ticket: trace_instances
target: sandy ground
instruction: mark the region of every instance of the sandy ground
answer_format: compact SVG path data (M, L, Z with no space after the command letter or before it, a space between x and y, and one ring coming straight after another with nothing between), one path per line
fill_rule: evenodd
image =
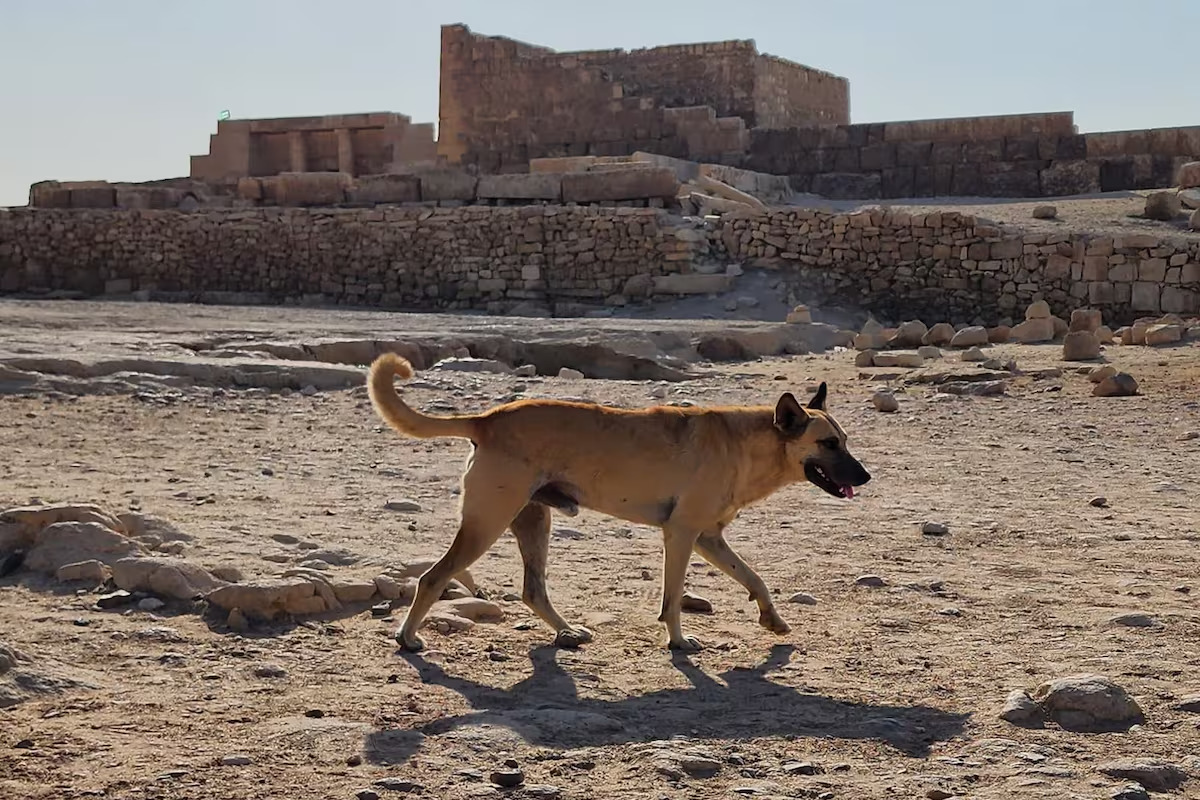
M831 408L874 478L853 501L837 501L808 486L793 486L741 514L728 539L765 576L794 631L780 638L761 630L743 590L696 558L688 587L714 601L714 614L685 616L685 628L709 646L691 658L668 653L657 617L661 551L658 531L591 514L555 521L549 591L563 615L592 627L597 640L578 651L559 651L520 600L520 560L512 537L505 537L473 570L484 592L504 608L505 621L451 636L425 631L430 649L419 657L399 653L391 636L400 619L359 615L269 627L241 635L175 604L158 612L94 610L93 598L19 574L0 580L0 639L96 687L41 696L0 712L0 798L351 798L366 790L387 797L513 797L1100 798L1125 785L1096 769L1117 757L1157 758L1180 764L1195 776L1177 796L1200 796L1200 716L1172 708L1180 698L1199 693L1200 443L1200 347L1173 348L1107 348L1106 359L1138 376L1143 396L1100 400L1054 345L992 347L1024 368L1064 366L1063 377L1016 378L1003 398L950 397L899 383L901 411L878 414L868 400L881 379L854 367L852 352L778 358L717 368L715 375L675 385L427 372L407 395L417 406L473 410L510 396L578 397L630 406L685 400L700 403L771 403L784 387L804 395L828 380ZM138 509L169 519L196 538L186 554L207 566L236 564L248 578L277 574L315 548L345 554L331 575L372 577L385 565L438 556L455 531L457 481L468 447L460 441L408 441L380 425L360 388L312 395L164 387L119 396L0 396L0 508L39 500L94 502L114 511ZM145 306L82 314L74 304L4 304L2 350L9 353L166 352L171 341L221 331L247 337L389 327L395 316L328 312ZM1103 674L1123 685L1145 709L1147 722L1126 732L1095 734L1015 727L996 718L1007 692L1082 671ZM524 770L525 788L502 792L487 779L510 757ZM1109 621L1130 610L1152 615L1154 626L1128 629ZM383 504L401 497L421 504L418 513L392 513ZM921 524L933 520L949 525L948 537L922 536ZM877 589L854 585L866 573L887 581ZM797 591L813 595L815 606L787 602Z

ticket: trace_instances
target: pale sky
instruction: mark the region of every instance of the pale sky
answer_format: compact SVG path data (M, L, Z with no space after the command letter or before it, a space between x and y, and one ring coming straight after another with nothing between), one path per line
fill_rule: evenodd
M1194 67L1200 0L859 0L852 2L797 0L679 0L672 2L497 0L324 0L0 0L0 206L25 204L30 183L39 180L146 180L187 175L190 155L203 153L222 109L237 117L305 116L368 111L397 111L420 121L437 121L439 25L462 22L479 34L503 35L561 50L628 48L731 39L755 39L759 50L850 78L852 122L1072 110L1083 132L1200 124L1200 89Z

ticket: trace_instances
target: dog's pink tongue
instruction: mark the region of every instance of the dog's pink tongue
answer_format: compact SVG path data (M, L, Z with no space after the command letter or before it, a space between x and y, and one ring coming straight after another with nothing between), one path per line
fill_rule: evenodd
M853 487L849 485L844 485L846 486L841 487L844 498L851 499L856 495Z

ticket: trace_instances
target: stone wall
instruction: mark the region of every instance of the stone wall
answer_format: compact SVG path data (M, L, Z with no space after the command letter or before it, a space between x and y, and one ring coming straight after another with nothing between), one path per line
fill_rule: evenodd
M86 295L136 292L162 299L248 300L265 303L339 304L388 308L509 310L517 304L568 313L582 301L600 306L636 275L648 290L656 278L685 271L705 241L674 218L654 209L539 207L508 208L474 207L449 209L298 209L210 210L189 214L173 211L63 211L21 208L0 211L0 292L78 292Z
M789 176L796 191L815 193L831 199L865 199L954 196L1021 197L1059 196L1111 191L1172 187L1178 165L1200 157L1200 127L1108 133L1077 134L1070 113L1065 113L771 130L755 129L750 132L750 145L742 166L749 169Z
M387 112L308 117L224 120L217 123L217 133L210 136L209 154L192 156L190 175L194 179L211 183L235 183L239 178L271 176L281 173L339 171L353 176L394 172L403 165L435 161L437 156L432 123L415 124L405 115Z
M1024 233L999 228L988 222L954 212L911 214L897 210L870 210L841 215L798 209L726 216L713 236L714 251L723 258L778 270L808 303L834 302L869 309L892 319L948 320L992 325L1007 318L1017 318L1029 303L1043 299L1064 319L1077 307L1101 308L1106 320L1117 325L1154 312L1195 313L1200 307L1200 237L1175 237L1144 234L1109 236L1063 233Z
M475 207L449 208L207 210L202 212L0 209L0 293L139 293L158 299L324 304L426 309L476 309L567 314L670 295L719 293L731 288L725 262L776 270L798 301L864 308L886 318L995 324L1042 298L1064 319L1076 307L1097 307L1113 325L1159 312L1196 313L1200 291L1200 237L1140 234L1116 236L1015 232L952 211L918 216L885 209L841 215L792 208L728 215L710 227L699 227L661 210L601 207Z
M749 143L747 130L756 124L793 125L848 121L848 84L844 79L777 58L760 55L751 40L661 47L631 51L613 50L560 53L501 37L478 36L461 24L442 28L439 154L451 164L475 165L482 172L525 171L530 158L626 155L638 150L684 158L720 160L741 158Z

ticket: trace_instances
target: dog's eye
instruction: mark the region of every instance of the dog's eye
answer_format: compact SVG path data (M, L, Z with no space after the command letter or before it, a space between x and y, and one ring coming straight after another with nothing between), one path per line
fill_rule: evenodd
M839 440L836 438L831 438L827 439L819 440L819 445L824 448L836 450L840 444Z

